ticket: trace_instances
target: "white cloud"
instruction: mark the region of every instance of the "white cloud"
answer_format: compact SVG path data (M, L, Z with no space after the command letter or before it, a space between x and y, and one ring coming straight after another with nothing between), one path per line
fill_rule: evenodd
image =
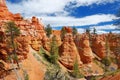
M120 35L120 31L115 30L117 31L112 31L112 33L119 33Z
M69 14L70 12L65 10L65 8L68 8L72 6L77 6L75 7L82 6L86 6L94 4L102 4L109 3L117 1L118 0L51 0L53 1L49 0L23 0L22 2L14 4L9 2L7 2L8 7L11 11L15 13L19 13L19 12L23 14L24 14L25 17L38 16L36 17L42 18L43 22L46 24L51 24L53 26L65 26L65 25L69 26L73 26L73 25L77 26L92 25L97 24L103 22L112 21L112 19L115 19L115 16L110 14L100 14L92 15L81 18L76 18L72 16L69 16ZM72 3L76 3L76 5L71 5L69 4ZM55 16L49 16L52 14L57 15ZM68 7L65 6L69 5Z
M97 34L103 34L108 33L110 32L99 30L98 29Z
M117 1L120 1L118 0L74 0L74 4L75 3L77 4L73 6L75 7L84 6L89 6L93 4L101 5L102 4L113 3Z
M95 28L97 30L105 30L112 29L116 29L118 27L116 26L111 24L109 25L98 26L94 26L90 27L90 29L94 29Z
M65 16L61 17L58 16L54 17L43 16L39 17L42 18L43 23L46 24L51 24L53 26L82 26L89 25L93 25L103 22L107 22L111 21L116 18L114 15L108 14L98 14L94 15L88 16L81 18L77 18Z
M62 15L61 14L65 15L69 14L69 11L66 11L66 7L68 9L74 7L74 8L82 6L89 6L93 4L97 4L98 5L103 4L112 3L116 1L120 1L118 0L23 0L19 3L15 3L17 4L13 3L15 4L9 2L8 0L7 3L7 4L10 10L15 13L17 12L24 13L25 16L29 16L27 15L31 16L36 15L47 14L45 15L52 14L57 14L58 16L58 14ZM74 5L71 5L71 3L74 3Z
M110 24L109 25L97 26L91 26L90 28L92 32L94 28L95 28L98 34L109 33L111 31L113 33L120 33L120 31L116 30L117 26Z
M102 34L109 33L109 31L98 30L97 33L98 34ZM120 34L120 31L114 30L116 31L112 31L110 32L115 33Z
M96 34L97 32L97 34L101 34L110 33L107 31L101 30L97 30ZM79 33L85 33L85 29L83 28L79 28L77 29ZM113 31L113 33L120 33L120 32L116 31ZM92 29L91 32L92 34Z
M79 28L77 29L79 33L84 33L85 31L85 29L83 28Z
M62 13L60 12L65 13L67 12L64 10L65 6L72 0L52 0L54 1L48 0L23 0L23 1L17 4L12 4L14 3L7 2L7 4L10 10L15 13L17 12L24 13L26 17L27 16L29 15L32 16L30 15L40 14L38 15L43 14L47 14L58 13Z

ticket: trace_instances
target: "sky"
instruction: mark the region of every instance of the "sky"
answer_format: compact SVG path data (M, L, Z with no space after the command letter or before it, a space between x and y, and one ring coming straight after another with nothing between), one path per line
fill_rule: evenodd
M110 31L111 31L115 33L120 33L120 31L116 30L116 26L114 25L113 24L115 19L117 19L117 17L115 15L120 7L120 0L7 0L7 5L10 11L14 13L21 13L24 18L30 18L33 16L37 16L44 24L45 25L50 24L53 29L61 29L61 27L66 26L76 27L78 30L78 32L82 33L86 31L84 30L88 28L92 30L91 31L96 27L97 33L101 34L102 33L107 33Z

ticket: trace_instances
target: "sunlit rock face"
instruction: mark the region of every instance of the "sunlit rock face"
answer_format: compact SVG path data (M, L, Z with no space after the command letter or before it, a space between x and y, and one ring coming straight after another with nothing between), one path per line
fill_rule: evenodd
M13 20L13 14L10 12L9 12L7 7L6 4L5 0L0 0L0 19L5 20Z
M60 46L62 42L61 39L61 31L59 30L54 30L53 29L52 34L56 36L56 40L59 47Z
M68 33L64 36L63 42L59 49L60 57L60 59L59 59L62 64L67 68L69 69L73 69L73 65L76 59L77 59L77 60L79 64L80 67L82 64L81 59L80 61L80 57L74 42L73 39L72 34Z
M84 64L91 63L94 57L91 49L89 39L87 35L85 34L81 34L83 35L77 35L75 38L75 43L79 52L79 54L81 58L81 60Z
M5 5L5 0L0 0L0 5L1 5L5 6L6 4Z
M105 56L106 58L106 48L105 43L106 45L105 41L106 35L102 34L104 35L99 35L95 36L92 40L92 49L95 54L97 54L97 56L99 56L102 60Z
M39 50L42 45L46 45L41 43L44 42L45 42L46 39L44 38L47 38L46 35L44 28L44 26L38 18L34 16L30 19L25 19L20 15L22 14L18 13L14 14L9 11L6 5L5 0L1 0L0 3L0 25L2 28L3 29L4 24L9 21L14 21L16 25L20 28L21 34L23 36L27 37L28 41L31 45L33 48L33 49L38 50ZM34 43L35 42L37 43Z
M68 26L64 26L65 29L67 33L72 33L72 28Z

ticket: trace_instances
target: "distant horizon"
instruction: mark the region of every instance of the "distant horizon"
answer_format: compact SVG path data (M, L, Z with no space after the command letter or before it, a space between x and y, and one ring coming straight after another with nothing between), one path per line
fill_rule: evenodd
M54 30L55 28L56 30L61 29L62 26L75 26L78 30L78 32L82 32L86 29L89 28L91 29L96 28L99 34L100 33L107 33L110 31L112 31L114 33L120 33L120 31L115 29L118 26L113 25L114 23L114 19L118 18L115 16L119 8L120 4L120 0L85 0L53 0L55 1L47 0L20 0L22 1L14 0L6 0L7 5L9 10L14 13L21 13L23 17L28 18L32 17L33 16L37 16L40 20L42 17L42 21L44 25L51 24L51 28L52 26Z

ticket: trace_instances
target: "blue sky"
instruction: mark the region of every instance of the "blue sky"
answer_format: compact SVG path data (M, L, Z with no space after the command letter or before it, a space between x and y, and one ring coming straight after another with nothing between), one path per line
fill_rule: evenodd
M36 16L40 19L42 19L42 22L46 25L50 23L54 30L55 29L59 29L63 26L75 26L78 30L80 33L84 32L86 28L90 28L91 30L95 27L96 28L98 33L106 33L109 31L118 32L120 32L115 30L116 26L112 25L113 24L113 20L116 19L115 13L116 14L118 9L120 5L120 0L7 0L7 5L10 11L14 13L20 13L26 18L31 18L32 16Z

